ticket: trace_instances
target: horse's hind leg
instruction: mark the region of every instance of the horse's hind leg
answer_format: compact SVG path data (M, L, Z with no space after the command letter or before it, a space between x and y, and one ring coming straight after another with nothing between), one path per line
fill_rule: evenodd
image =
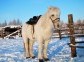
M30 56L31 58L35 58L34 54L33 53L33 49L34 39L31 40L30 38L29 43L29 50Z
M29 40L30 39L26 38L22 40L24 40L24 46L26 59L29 58L30 58L29 51Z

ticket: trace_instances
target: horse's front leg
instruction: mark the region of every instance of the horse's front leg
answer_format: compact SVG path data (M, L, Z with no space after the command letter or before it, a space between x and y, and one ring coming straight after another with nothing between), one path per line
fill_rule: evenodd
M31 58L35 58L34 54L33 53L33 49L34 39L30 39L29 42L29 51Z
M48 44L50 40L49 38L49 40L45 40L44 45L43 56L45 61L48 61L49 60L47 54Z
M38 56L39 62L44 62L43 57L43 52L42 54L43 50L43 41L44 40L40 39L38 41Z

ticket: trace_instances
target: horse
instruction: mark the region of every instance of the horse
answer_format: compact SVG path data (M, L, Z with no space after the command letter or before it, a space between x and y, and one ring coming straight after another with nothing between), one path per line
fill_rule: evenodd
M39 18L37 23L32 25L33 24L26 24L28 23L23 24L22 29L22 34L24 46L26 58L35 58L35 55L33 53L33 45L35 41L36 40L37 40L38 46L38 58L39 62L49 61L47 54L48 45L51 40L51 39L54 29L58 29L59 28L60 18L60 9L57 7L52 7L54 6L50 7L49 7L46 13ZM34 29L34 33L33 31Z

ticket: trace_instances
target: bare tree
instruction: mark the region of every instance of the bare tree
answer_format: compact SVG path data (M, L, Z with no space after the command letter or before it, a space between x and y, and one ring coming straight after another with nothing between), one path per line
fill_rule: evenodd
M1 22L0 24L0 28L2 26Z
M21 21L18 19L17 20L16 24L18 25L22 25Z
M5 25L6 27L7 25L6 19L4 23Z
M12 25L12 21L11 20L8 24L8 25Z
M22 25L21 21L19 19L15 20L15 18L12 22L11 20L8 25Z
M77 24L80 25L81 24L81 20L79 20L81 19L77 20Z
M15 18L12 22L12 25L16 25L17 24Z
M6 19L5 22L1 23L0 22L0 27L8 26L7 25Z

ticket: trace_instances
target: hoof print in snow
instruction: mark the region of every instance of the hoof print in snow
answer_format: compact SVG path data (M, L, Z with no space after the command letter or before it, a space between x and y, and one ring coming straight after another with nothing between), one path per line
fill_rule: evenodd
M48 58L44 58L44 61L49 61L49 59Z
M44 62L44 60L43 59L39 59L39 62Z

